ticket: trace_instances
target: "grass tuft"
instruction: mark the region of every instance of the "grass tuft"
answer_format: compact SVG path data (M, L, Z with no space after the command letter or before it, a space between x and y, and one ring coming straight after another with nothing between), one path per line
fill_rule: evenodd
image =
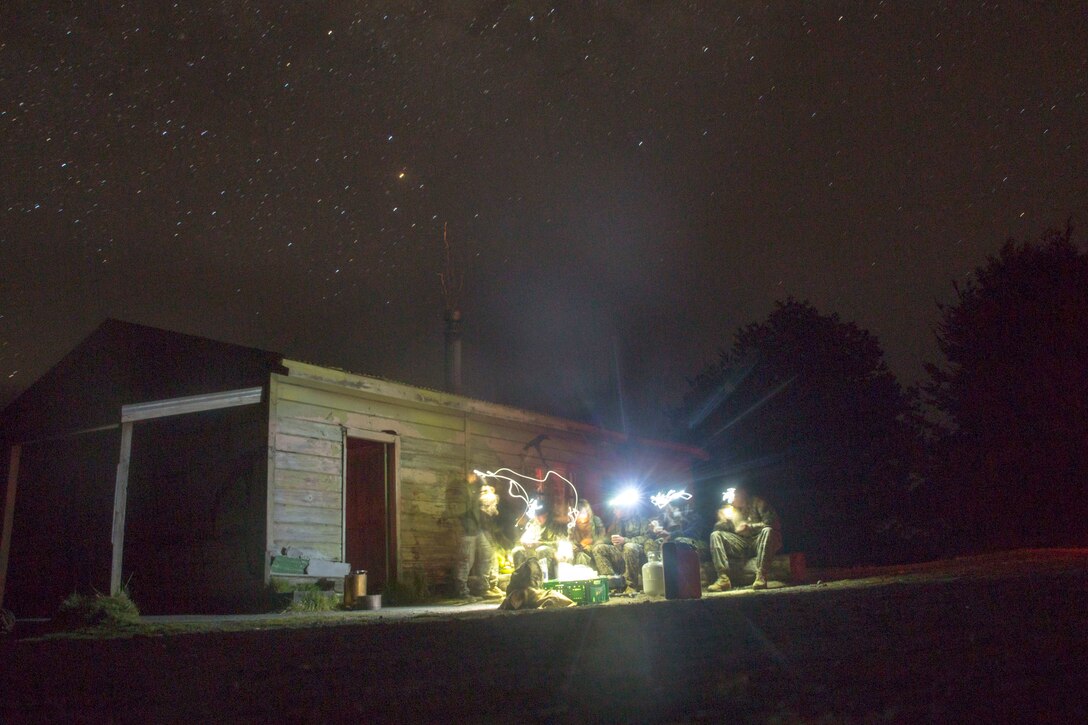
M382 594L383 606L409 606L426 602L431 598L425 577L422 572L410 572L403 579L387 583Z
M333 594L315 587L316 588L296 588L294 598L285 611L290 612L310 612L333 611L341 609L341 599Z
M140 628L140 611L124 590L117 595L109 596L97 592L91 595L74 592L61 603L52 621L54 629L60 631L78 631L91 629L123 631Z

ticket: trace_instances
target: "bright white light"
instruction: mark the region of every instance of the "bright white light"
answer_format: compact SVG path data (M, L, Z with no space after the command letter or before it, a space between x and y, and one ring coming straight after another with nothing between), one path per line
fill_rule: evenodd
M676 491L671 489L666 493L658 493L650 497L651 503L661 509L673 501L678 499L683 500L690 500L693 496L684 490Z
M496 471L482 471L474 468L473 473L485 481L489 478L498 478L508 482L508 493L511 497L520 499L526 503L525 518L532 519L542 507L538 499L530 497L527 490L517 479L521 479L538 483L544 483L553 475L566 483L573 493L573 504L569 511L570 517L569 530L573 525L574 517L579 501L578 491L571 481L554 471L549 470L542 479L521 474L508 468L501 468Z
M535 518L543 506L538 499L534 498L527 503L526 516L529 518Z
M724 490L722 500L728 504L732 504L734 500L736 491L736 487L731 487Z
M532 518L526 523L524 532L520 538L520 542L524 545L529 545L539 543L542 530L540 523L534 518Z
M572 564L567 562L559 561L556 579L563 581L581 581L599 578L599 574L591 567L580 564Z
M616 508L630 508L636 506L640 498L640 493L636 487L629 487L622 490L614 497L609 502L609 506Z
M569 562L573 560L573 547L572 542L566 539L564 539L557 542L557 559L561 562Z

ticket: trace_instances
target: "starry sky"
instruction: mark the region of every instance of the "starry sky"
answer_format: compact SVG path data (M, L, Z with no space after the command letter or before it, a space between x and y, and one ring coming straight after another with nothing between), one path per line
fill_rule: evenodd
M789 294L860 325L881 339L889 365L905 384L921 379L923 362L938 360L933 334L941 301L1008 238L1033 239L1050 226L1088 226L1088 10L1083 2L679 2L498 2L491 0L86 3L12 0L0 10L0 406L12 400L108 316L284 353L290 357L430 387L443 386L444 234L463 284L457 297L464 314L464 383L466 394L642 433L659 434L665 410L741 325L761 320Z

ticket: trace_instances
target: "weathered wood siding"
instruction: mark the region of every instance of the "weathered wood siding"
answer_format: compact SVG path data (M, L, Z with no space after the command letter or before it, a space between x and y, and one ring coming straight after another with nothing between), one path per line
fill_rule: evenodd
M633 443L622 436L583 424L456 396L285 360L290 375L273 375L271 389L269 544L274 552L288 545L314 550L338 560L343 554L343 437L347 436L395 435L399 465L397 472L398 566L399 575L422 575L433 588L448 583L457 558L459 527L456 517L464 510L464 481L468 470L507 467L529 475L538 469L554 469L573 479L582 496L598 503L604 485L627 475L646 475L649 471L665 485L687 486L694 454L690 448ZM548 436L536 448L526 446L540 435Z

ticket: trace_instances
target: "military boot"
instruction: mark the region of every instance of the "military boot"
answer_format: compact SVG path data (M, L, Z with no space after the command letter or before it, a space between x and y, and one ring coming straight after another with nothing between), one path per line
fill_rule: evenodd
M757 572L756 577L752 585L752 589L766 589L768 585L764 572L760 571L761 572Z
M718 577L717 581L707 587L708 592L718 592L729 591L732 587L731 581L727 575L721 573Z

